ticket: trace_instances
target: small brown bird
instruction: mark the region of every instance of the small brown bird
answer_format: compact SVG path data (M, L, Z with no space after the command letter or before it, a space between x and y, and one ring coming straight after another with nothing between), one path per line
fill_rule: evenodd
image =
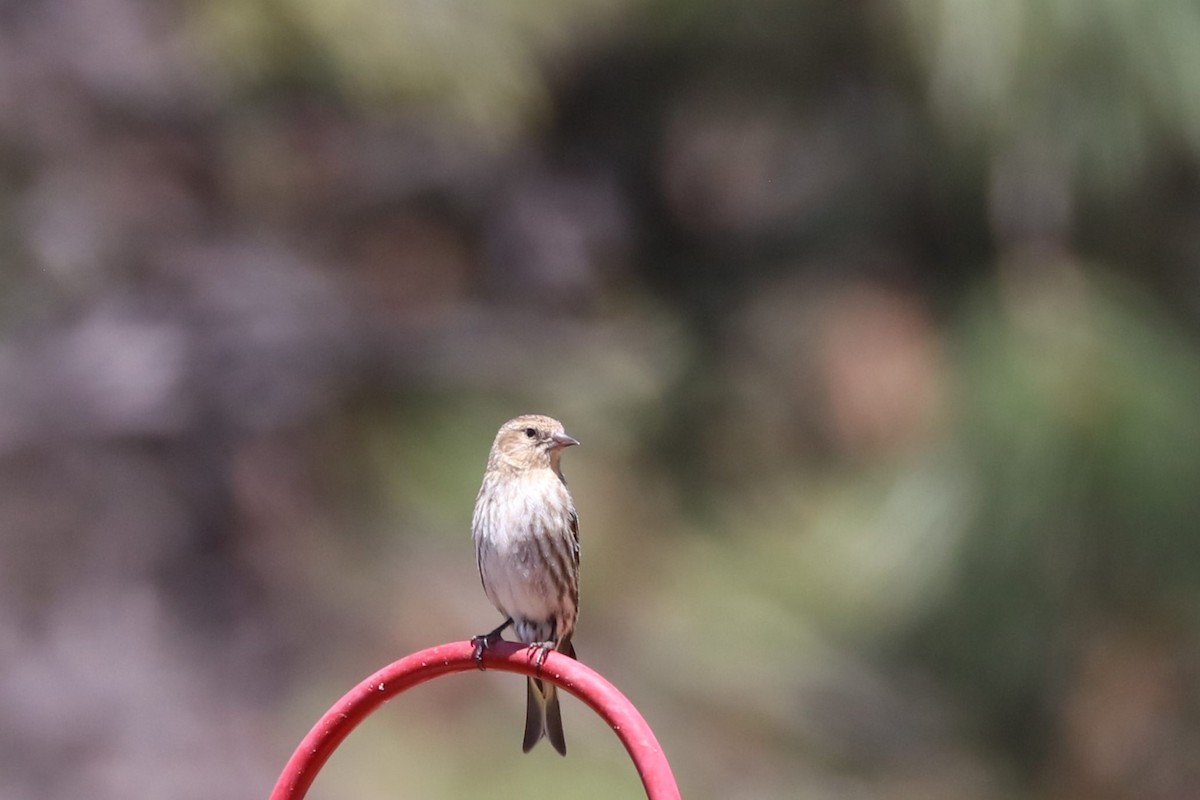
M562 450L579 442L565 433L562 423L543 415L524 415L506 422L499 430L492 447L474 511L472 527L478 569L486 596L506 619L497 629L476 638L476 659L481 660L483 650L511 625L518 640L540 650L537 664L541 664L550 648L575 657L571 639L575 628L578 605L579 534L577 514L559 465ZM527 712L523 749L526 753L545 735L560 754L567 753L555 685L530 677L527 686Z

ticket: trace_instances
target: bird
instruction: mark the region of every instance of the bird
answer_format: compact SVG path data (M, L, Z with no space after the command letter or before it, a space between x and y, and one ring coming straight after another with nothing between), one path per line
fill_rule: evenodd
M482 669L482 653L511 625L517 640L535 649L538 669L551 649L576 657L572 641L578 613L580 552L578 516L559 463L564 450L580 442L566 433L561 422L548 416L531 414L516 417L501 425L490 451L471 521L478 573L487 598L506 619L498 628L474 638L476 661ZM555 685L532 676L527 681L527 702L523 749L527 753L545 736L559 754L566 755L560 708Z

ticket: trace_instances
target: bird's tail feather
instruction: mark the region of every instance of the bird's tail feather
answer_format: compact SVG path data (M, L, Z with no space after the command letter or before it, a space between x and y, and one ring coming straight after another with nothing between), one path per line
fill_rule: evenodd
M565 757L566 747L558 696L554 684L530 677L527 682L527 710L523 746L523 751L527 753L544 737L548 738L557 752ZM576 659L573 644L569 637L560 646L561 652Z
M554 749L562 755L566 756L566 747L557 692L555 685L529 677L527 684L527 712L523 748L523 752L529 752L543 736L549 739Z

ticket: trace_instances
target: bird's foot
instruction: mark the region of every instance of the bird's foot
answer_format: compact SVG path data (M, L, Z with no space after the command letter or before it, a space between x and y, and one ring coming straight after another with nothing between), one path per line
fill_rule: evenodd
M494 643L501 640L501 635L505 629L512 625L513 620L509 618L498 627L487 633L475 636L471 640L474 647L473 656L479 670L484 670L483 659L484 651L488 649Z
M536 671L540 674L541 669L550 650L554 649L556 643L552 641L546 641L544 642L538 642L530 643L529 647L537 652L533 656Z

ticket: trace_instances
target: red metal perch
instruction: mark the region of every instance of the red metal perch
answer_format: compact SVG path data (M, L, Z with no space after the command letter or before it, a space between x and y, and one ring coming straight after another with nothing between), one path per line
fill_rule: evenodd
M440 676L477 669L472 641L461 641L426 649L403 658L380 670L361 682L336 703L319 721L302 741L287 763L270 796L270 800L301 800L332 753L357 725L390 698L410 688ZM635 707L612 684L582 663L551 650L538 675L579 698L603 718L614 730L631 756L650 800L679 800L680 794L669 765L652 731ZM485 668L530 675L535 675L535 650L520 644L500 640L484 652L483 663Z

